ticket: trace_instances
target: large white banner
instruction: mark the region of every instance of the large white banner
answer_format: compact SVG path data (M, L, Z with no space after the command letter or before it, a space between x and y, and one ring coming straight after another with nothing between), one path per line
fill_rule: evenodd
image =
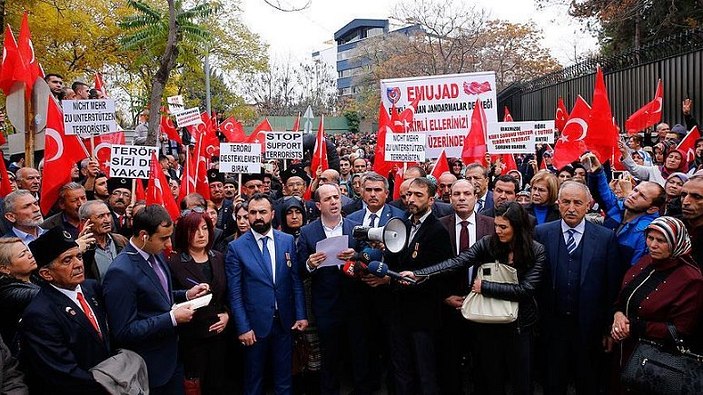
M394 103L397 109L402 110L415 99L419 98L418 108L411 124L406 125L407 132L424 132L427 137L426 154L428 158L437 158L445 149L447 157L461 157L463 142L471 126L471 115L477 99L482 103L486 116L487 123L498 122L495 77L495 72L479 72L473 73L380 80L381 96L384 106L389 110Z

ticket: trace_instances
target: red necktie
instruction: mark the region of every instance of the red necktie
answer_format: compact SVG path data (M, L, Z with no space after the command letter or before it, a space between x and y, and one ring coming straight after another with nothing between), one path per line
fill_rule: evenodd
M460 233L459 252L463 252L469 248L470 239L469 241L468 221L462 221L460 222L461 228Z
M82 293L78 291L77 298L81 307L81 308L88 319L94 328L98 333L99 337L102 338L101 332L97 321L87 303Z

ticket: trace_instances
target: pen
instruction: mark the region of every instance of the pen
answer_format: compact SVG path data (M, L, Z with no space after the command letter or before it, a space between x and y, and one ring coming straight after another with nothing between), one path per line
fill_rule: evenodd
M187 281L193 284L193 285L197 285L201 284L197 281L191 278L187 277L186 280Z

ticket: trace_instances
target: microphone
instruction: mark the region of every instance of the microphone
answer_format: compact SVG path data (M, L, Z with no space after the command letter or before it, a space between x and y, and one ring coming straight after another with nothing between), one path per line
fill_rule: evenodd
M366 268L368 272L375 276L383 278L387 275L391 278L397 281L404 281L412 284L416 284L416 281L414 279L402 276L399 273L389 270L388 266L385 263L377 261L371 261Z
M355 252L353 256L349 259L351 260L358 261L362 262L366 264L370 263L372 261L380 261L383 257L383 252L380 250L368 247L366 247L360 252Z
M352 278L360 278L366 269L366 265L360 262L353 260L349 260L345 262L342 268L342 271L345 276Z

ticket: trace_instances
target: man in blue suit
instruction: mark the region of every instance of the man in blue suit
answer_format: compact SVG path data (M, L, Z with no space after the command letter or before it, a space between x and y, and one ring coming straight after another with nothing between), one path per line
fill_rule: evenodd
M173 223L168 213L162 206L151 205L134 215L132 228L134 232L129 242L115 259L104 276L103 285L106 309L110 326L116 345L137 352L145 360L149 376L150 393L155 394L183 394L183 369L178 358L178 339L176 326L191 321L194 311L187 305L172 310L173 302L181 302L205 295L209 289L208 284L199 284L186 291L173 291L169 267L165 262L162 252L171 246L171 237L173 230Z
M30 243L29 247L37 262L39 276L46 281L26 309L20 326L21 344L20 358L27 376L27 382L33 394L91 394L104 393L104 389L93 377L89 370L111 356L110 337L100 301L99 284L93 280L85 280L83 263L78 245L68 232L60 227L54 227Z
M348 248L336 255L340 260L351 259L357 246L356 240L351 236L355 222L341 217L341 194L338 184L323 184L314 192L314 198L321 217L303 227L297 243L299 261L304 265L302 271L311 277L312 310L316 320L319 334L322 358L321 377L321 393L326 394L338 394L340 390L340 376L343 357L340 341L348 342L351 353L355 393L361 394L370 392L369 386L370 382L369 378L368 355L361 317L364 306L356 302L355 295L364 284L351 278L346 278L338 266L319 267L328 258L324 252L316 252L316 243L326 238L345 235L349 237Z
M229 244L226 259L226 267L230 303L239 340L245 347L245 371L244 394L263 394L264 369L268 358L272 363L274 374L274 388L276 394L291 394L292 338L291 330L304 330L308 324L306 319L304 293L293 236L273 229L271 225L274 216L273 203L268 195L257 193L250 198L248 204L248 216L251 230Z
M587 186L573 181L566 181L560 188L558 202L561 219L536 226L536 240L545 246L548 257L544 275L540 305L542 309L542 340L546 344L540 349L544 350L545 394L566 394L570 378L574 378L577 393L590 394L599 393L599 386L608 380L600 374L600 368L608 364L603 362L603 347L613 341L607 337L612 319L611 307L617 295L624 272L614 231L584 220L592 198Z

